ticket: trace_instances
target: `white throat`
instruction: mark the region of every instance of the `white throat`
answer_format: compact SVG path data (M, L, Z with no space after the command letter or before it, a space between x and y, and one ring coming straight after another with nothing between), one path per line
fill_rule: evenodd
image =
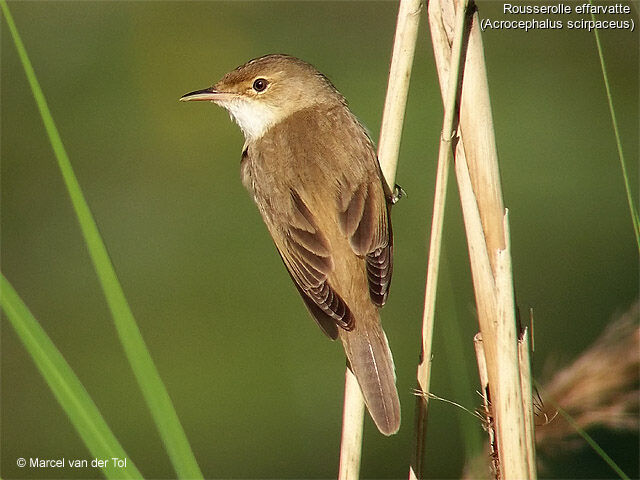
M281 115L278 110L261 102L242 99L233 99L231 100L218 102L220 106L228 110L231 117L240 127L247 142L254 141L258 139L273 125L281 119Z

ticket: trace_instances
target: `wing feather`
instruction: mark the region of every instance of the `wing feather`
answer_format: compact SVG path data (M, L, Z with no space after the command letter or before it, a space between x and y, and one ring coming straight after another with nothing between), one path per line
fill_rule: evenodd
M330 246L326 237L318 228L312 214L298 193L291 189L291 219L285 227L284 245L277 245L282 258L303 299L309 310L325 333L332 338L336 338L337 332L332 326L336 325L348 331L353 328L353 318L349 309L344 301L331 287L327 281L328 276L334 267L333 259L330 252Z
M388 206L383 189L372 183L363 183L353 190L342 190L340 203L344 209L339 216L341 230L349 239L352 249L358 256L365 257L369 287L370 299L378 306L383 306L388 296L392 273L392 237Z

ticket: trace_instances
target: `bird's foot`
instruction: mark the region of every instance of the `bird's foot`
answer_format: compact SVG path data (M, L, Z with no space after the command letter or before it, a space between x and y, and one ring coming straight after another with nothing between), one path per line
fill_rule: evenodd
M408 196L406 192L400 185L396 184L395 184L391 197L391 204L394 205L402 198L406 196Z

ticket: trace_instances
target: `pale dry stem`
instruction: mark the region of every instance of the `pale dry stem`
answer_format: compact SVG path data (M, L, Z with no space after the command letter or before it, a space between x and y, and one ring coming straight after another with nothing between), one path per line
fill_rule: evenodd
M418 388L425 394L417 399L416 411L414 447L409 475L409 479L423 478L423 458L426 441L427 414L430 384L432 342L435 322L435 308L443 229L447 187L452 153L452 142L455 137L457 120L456 106L458 97L461 72L461 62L463 58L463 43L465 31L465 23L468 0L460 0L458 7L450 59L450 65L444 100L444 116L440 139L439 151L428 258L423 315L421 358L417 371Z
M386 97L378 146L378 157L385 180L393 191L395 183L395 174L397 165L402 129L417 35L422 0L400 0ZM343 415L343 427L340 454L340 466L339 477L344 480L357 479L359 474L363 418L364 405L360 390L354 393L354 388L350 388L349 381L356 381L347 369L346 375L345 396Z

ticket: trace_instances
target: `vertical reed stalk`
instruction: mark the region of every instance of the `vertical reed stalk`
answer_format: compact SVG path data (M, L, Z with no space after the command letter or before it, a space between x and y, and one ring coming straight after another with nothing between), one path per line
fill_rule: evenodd
M525 328L520 337L518 344L518 352L521 378L523 407L525 418L525 422L526 438L532 438L534 441L527 443L527 457L534 460L529 463L529 478L536 478L535 446L535 418L533 412L533 390L531 369L529 328Z
M360 465L365 407L360 387L355 376L348 367L345 372L345 387L343 413L343 420L341 442L341 450L338 480L346 480L359 478Z
M395 36L390 67L388 85L383 112L381 128L378 146L378 159L384 176L389 186L393 189L394 185L407 98L418 30L421 8L421 0L400 0Z
M421 0L400 0L397 22L390 68L387 92L384 105L381 129L378 145L378 159L387 184L393 189L398 158L403 123L417 36L421 6ZM363 416L364 409L362 397L359 388L351 372L347 369L346 378L342 437L341 441L339 478L343 480L358 478L360 460ZM354 389L349 384L355 385Z
M474 346L477 362L480 384L480 392L483 400L484 428L488 435L488 440L490 463L492 477L498 478L499 467L495 427L491 409L491 403L487 368L481 334L477 333L474 338Z

